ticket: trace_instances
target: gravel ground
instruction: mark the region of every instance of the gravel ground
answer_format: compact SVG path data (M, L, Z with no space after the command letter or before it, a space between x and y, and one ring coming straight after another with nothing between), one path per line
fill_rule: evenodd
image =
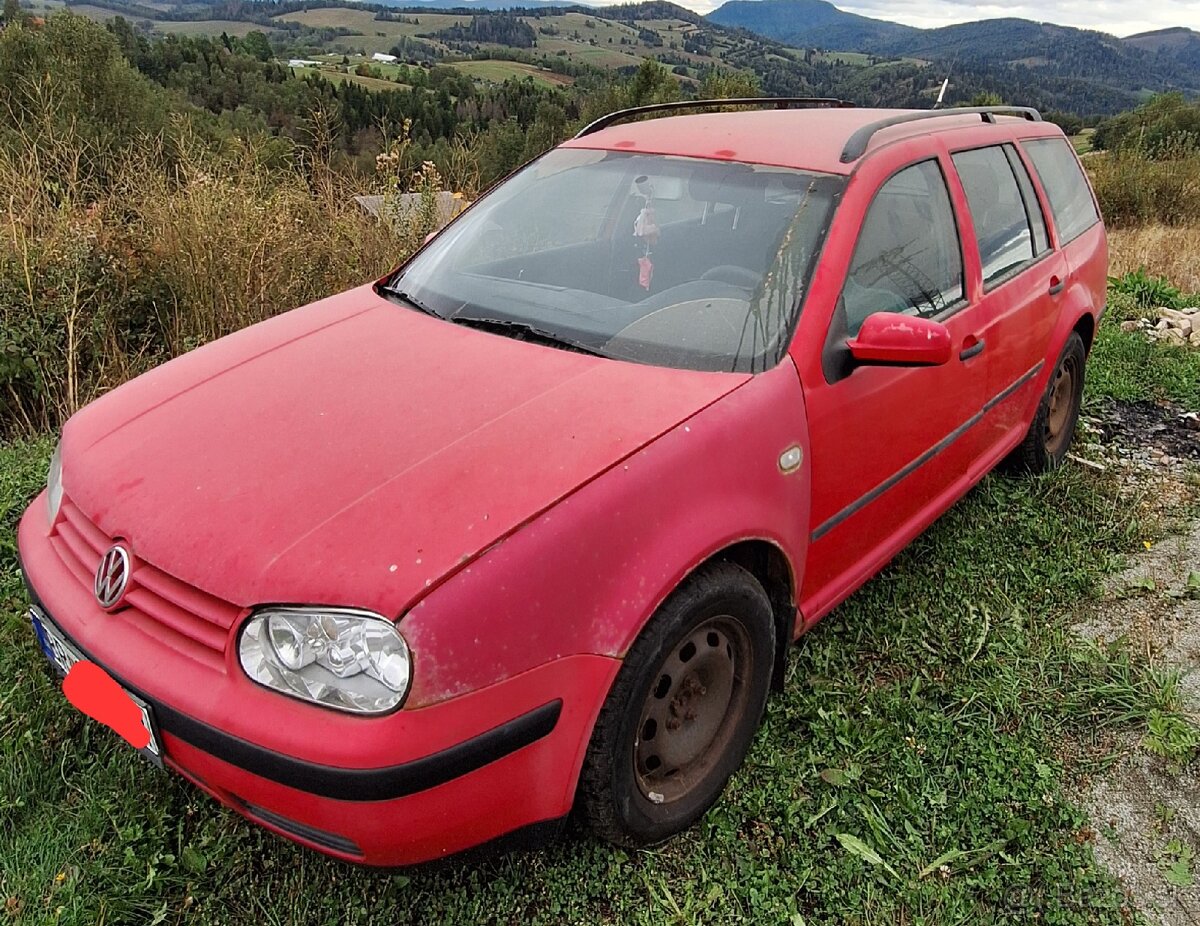
M1156 667L1180 673L1180 692L1186 712L1200 721L1200 593L1188 588L1200 571L1200 521L1185 522L1185 507L1196 492L1197 467L1189 461L1200 457L1200 436L1191 420L1169 406L1113 405L1085 424L1084 432L1099 442L1084 447L1085 456L1126 472L1131 494L1144 495L1179 532L1147 546L1109 586L1102 602L1077 626L1080 635L1104 644L1124 638ZM1115 743L1120 758L1102 777L1092 780L1081 797L1093 820L1096 858L1119 878L1134 904L1149 922L1170 926L1200 924L1200 775L1195 762L1184 768L1147 750L1136 737Z

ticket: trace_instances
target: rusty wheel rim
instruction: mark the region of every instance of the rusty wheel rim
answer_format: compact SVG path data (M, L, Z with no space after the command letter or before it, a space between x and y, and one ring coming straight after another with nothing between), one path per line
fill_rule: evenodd
M642 708L635 745L635 775L642 794L654 804L668 803L686 797L698 783L702 782L724 754L746 706L751 654L749 639L741 624L728 615L707 619L684 637L664 660Z
M1046 423L1045 436L1046 450L1055 457L1062 451L1069 440L1074 426L1074 418L1079 370L1076 358L1067 356L1060 364L1055 373L1049 396L1049 406Z

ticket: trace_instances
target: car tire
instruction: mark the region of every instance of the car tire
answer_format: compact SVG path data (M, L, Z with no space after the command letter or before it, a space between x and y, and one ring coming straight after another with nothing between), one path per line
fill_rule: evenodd
M721 795L730 776L741 766L762 718L773 669L776 639L772 605L761 584L746 570L732 563L713 563L692 574L659 608L628 652L596 722L581 773L577 805L596 836L630 848L659 843L695 824Z
M1087 351L1079 334L1072 331L1061 353L1031 425L1023 440L1005 460L1001 468L1009 472L1039 474L1051 471L1061 466L1069 450L1077 422L1082 399Z

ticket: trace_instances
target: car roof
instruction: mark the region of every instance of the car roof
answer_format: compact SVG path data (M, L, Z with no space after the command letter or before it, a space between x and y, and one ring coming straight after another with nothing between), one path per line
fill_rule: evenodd
M907 114L925 114L929 111L863 108L816 108L710 113L663 117L637 122L617 124L566 142L563 147L611 150L738 161L845 175L851 173L862 159L843 164L842 150L855 131L877 122ZM890 143L915 136L951 133L973 143L976 135L980 144L1016 138L1015 127L1022 138L1062 134L1060 129L1051 123L1029 121L1021 117L996 116L995 124L985 123L978 114L948 114L944 118L920 120L882 129L874 135L863 158Z

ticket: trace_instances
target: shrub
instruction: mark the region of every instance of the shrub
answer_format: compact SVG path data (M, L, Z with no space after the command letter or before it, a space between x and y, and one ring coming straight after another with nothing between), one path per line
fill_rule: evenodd
M1163 308L1178 308L1184 303L1181 291L1168 280L1162 277L1151 277L1143 266L1136 271L1128 272L1119 277L1110 277L1109 282L1111 292L1129 296L1139 309Z
M218 153L203 147L184 131L176 144L146 138L135 155L108 160L67 128L30 150L0 147L0 186L7 194L0 213L0 431L38 431L56 427L77 408L105 390L163 360L246 325L376 277L420 243L419 229L389 227L360 211L348 187L317 157L283 169L268 167L248 143L231 143ZM103 164L108 180L101 190L88 180L72 150ZM42 167L49 155L57 158L57 179L48 184Z
M1153 159L1140 149L1127 148L1088 156L1086 162L1106 221L1110 226L1117 227L1154 223L1174 226L1200 225L1200 149L1178 149L1170 159Z
M1093 139L1093 147L1098 150L1136 150L1152 158L1172 160L1181 149L1195 151L1200 144L1200 102L1188 102L1180 92L1157 95L1139 108L1108 119L1099 125Z

